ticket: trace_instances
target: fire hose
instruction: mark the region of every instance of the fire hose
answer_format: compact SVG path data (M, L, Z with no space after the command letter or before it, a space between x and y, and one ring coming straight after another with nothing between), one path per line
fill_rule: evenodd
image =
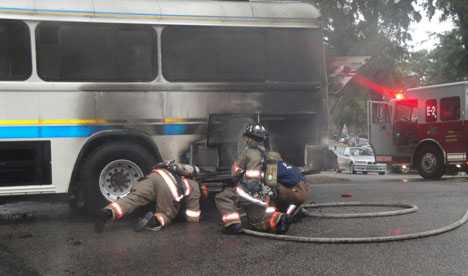
M382 242L406 240L426 237L447 232L457 228L464 224L468 219L468 209L463 217L454 223L440 228L416 233L390 236L372 237L349 237L341 238L309 237L273 234L255 231L248 229L243 229L243 233L250 235L277 240L316 243L365 243ZM309 213L308 217L335 218L345 218L368 217L376 217L398 215L412 213L417 211L417 206L408 204L396 203L376 203L354 202L338 202L334 203L308 204L302 205L305 208L334 207L341 206L379 206L404 208L406 209L381 212L363 213L339 214L319 214Z

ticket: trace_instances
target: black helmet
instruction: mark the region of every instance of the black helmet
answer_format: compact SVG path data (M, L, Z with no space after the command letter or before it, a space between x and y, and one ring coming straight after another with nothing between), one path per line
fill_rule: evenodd
M266 139L268 135L268 133L265 127L262 125L255 123L247 125L245 133L243 135L258 141L262 141Z

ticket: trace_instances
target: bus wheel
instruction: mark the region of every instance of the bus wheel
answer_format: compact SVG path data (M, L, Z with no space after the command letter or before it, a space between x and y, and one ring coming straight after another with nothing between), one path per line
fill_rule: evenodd
M418 172L423 178L432 179L437 179L441 177L444 173L444 169L443 158L441 151L437 148L433 146L427 145L419 150L418 165Z
M109 203L127 195L136 181L148 173L156 162L155 158L145 149L137 144L129 142L115 142L102 145L89 154L80 172L80 189L86 207L89 211L94 212L102 208Z

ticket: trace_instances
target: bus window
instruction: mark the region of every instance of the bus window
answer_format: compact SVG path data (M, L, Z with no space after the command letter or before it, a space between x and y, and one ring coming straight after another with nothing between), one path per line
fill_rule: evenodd
M437 120L437 100L435 99L429 99L431 100L427 100L425 106L425 116L426 122L436 122Z
M320 31L307 29L275 29L270 32L270 40L269 44L270 52L269 58L270 70L270 80L282 82L320 82L321 73L322 43L323 43Z
M156 33L150 27L109 24L97 24L63 23L49 22L51 23L40 23L36 31L38 63L38 73L41 78L47 81L114 81L119 82L128 81L133 82L150 81L154 80L157 74L157 68Z
M320 82L320 76L322 52L322 42L321 33L316 30L277 29L265 30L238 28L198 27L169 26L162 31L162 60L163 74L166 79L173 82L192 81L197 82L206 81L219 82L223 81L240 82L264 82L268 80L274 82Z
M28 26L21 21L0 20L0 80L27 80L31 74L31 59L30 36Z
M162 69L164 77L168 80L173 82L182 81L211 81L215 82L226 81L240 82L244 81L251 82L264 82L266 74L266 40L264 31L242 28L196 27L166 27L163 31L161 36L162 48Z
M460 119L460 98L458 97L452 97L448 98L441 98L440 103L440 111L441 121L449 121L456 120Z
M51 161L51 141L30 141L4 141L0 143L0 187L14 184L19 185L43 185L52 184L51 171L52 164Z

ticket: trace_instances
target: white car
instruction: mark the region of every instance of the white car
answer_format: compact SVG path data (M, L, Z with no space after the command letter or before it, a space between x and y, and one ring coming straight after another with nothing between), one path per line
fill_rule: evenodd
M336 172L340 173L344 170L348 170L350 173L355 174L358 172L363 172L361 173L366 174L369 172L376 172L380 175L384 175L387 169L386 164L378 163L376 164L374 154L371 147L347 147L342 150L338 151L337 165Z

